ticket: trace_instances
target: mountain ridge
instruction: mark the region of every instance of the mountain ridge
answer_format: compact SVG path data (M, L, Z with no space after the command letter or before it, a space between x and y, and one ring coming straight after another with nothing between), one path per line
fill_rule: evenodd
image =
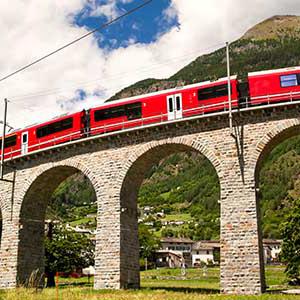
M245 76L246 73L266 69L280 68L300 65L300 50L291 46L294 40L299 47L300 43L300 17L287 15L285 16L275 16L263 21L249 29L241 38L230 44L231 68L231 72L240 76ZM202 55L198 57L184 67L168 78L162 79L156 79L154 78L141 80L121 90L106 101L108 101L140 95L197 82L212 80L226 76L226 53L225 46L208 54ZM287 48L292 49L291 53L287 53L283 50ZM274 28L271 34L272 28Z

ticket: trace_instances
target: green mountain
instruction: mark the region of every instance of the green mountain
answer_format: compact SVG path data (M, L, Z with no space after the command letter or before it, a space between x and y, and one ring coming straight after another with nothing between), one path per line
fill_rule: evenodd
M182 236L197 239L215 239L219 237L219 224L220 210L218 202L219 196L219 186L217 176L212 166L203 156L193 153L182 153L167 157L149 171L140 190L138 202L140 207L148 206L153 207L152 214L143 220L150 225L156 235L173 236ZM230 45L231 58L231 72L243 77L247 72L300 65L300 17L294 16L276 16L259 24L247 31L243 37ZM300 136L284 142L276 147L265 161L260 174L259 193L264 237L280 238L279 226L282 222L291 202L300 197ZM221 48L210 54L200 56L188 65L167 79L146 79L122 90L109 100L132 96L200 81L214 79L226 76L226 68L225 49ZM48 215L83 226L95 227L95 219L88 216L96 213L95 196L87 180L79 174L65 181L54 194L49 208ZM157 217L157 213L164 211L165 216ZM183 224L173 224L177 220Z
M240 39L234 42L230 46L230 54L231 70L232 74L237 74L242 77L248 72L270 69L294 66L300 65L300 17L296 16L275 16L253 27ZM167 79L146 79L138 82L122 90L108 100L109 101L170 88L187 84L220 78L226 76L226 51L225 47L206 55L202 55Z

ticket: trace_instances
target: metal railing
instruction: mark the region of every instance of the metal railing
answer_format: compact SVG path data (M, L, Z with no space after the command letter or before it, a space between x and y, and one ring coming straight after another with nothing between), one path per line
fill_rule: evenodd
M121 122L101 125L90 129L90 133L92 137L96 136L96 138L102 135L113 134L117 134L129 129L133 130L137 130L149 125L156 126L168 122L176 122L203 117L207 117L218 114L229 113L229 105L227 101L217 103L208 105L203 105L193 108L182 110L182 117L180 118L169 119L167 113L158 112L152 116L131 120L125 120ZM232 104L233 112L246 110L250 108L254 109L266 107L258 106L266 104L270 106L278 104L279 102L284 105L298 101L300 101L300 92L288 92L288 93L258 96L247 99L243 108L239 108L237 99L232 99ZM50 140L41 142L39 138L36 144L28 146L28 153L15 156L13 155L21 152L21 149L16 150L5 153L5 160L26 156L32 153L31 149L37 148L41 151L50 149L58 145L62 146L68 144L64 141L68 138L69 142L73 142L82 141L89 138L79 138L82 131L78 131L59 137L55 136ZM51 144L48 148L43 146L47 144ZM75 141L75 136L79 137ZM38 150L34 150L35 153Z

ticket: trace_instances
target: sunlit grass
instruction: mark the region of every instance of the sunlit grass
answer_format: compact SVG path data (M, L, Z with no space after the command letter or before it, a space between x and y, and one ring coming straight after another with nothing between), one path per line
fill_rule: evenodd
M284 273L284 268L280 266L266 267L266 277L269 291L277 291L276 295L268 293L260 296L237 296L219 295L219 268L208 268L206 272L201 269L188 269L186 275L182 276L180 269L168 269L150 270L141 272L141 290L123 290L119 291L105 290L97 291L93 289L93 279L91 278L89 284L87 277L80 278L76 279L72 278L59 278L59 288L46 289L42 290L28 289L21 288L12 290L0 291L0 300L48 300L52 299L73 300L85 299L122 300L142 300L146 299L157 300L212 300L216 299L233 300L253 300L257 299L268 300L279 300L300 299L300 295L287 295L279 294L278 290L288 289Z

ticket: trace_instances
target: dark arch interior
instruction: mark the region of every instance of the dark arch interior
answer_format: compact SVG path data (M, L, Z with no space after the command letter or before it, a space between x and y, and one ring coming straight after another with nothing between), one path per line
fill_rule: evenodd
M158 164L164 159L175 153L192 152L200 153L191 147L181 144L165 144L153 148L142 155L135 161L127 173L122 185L121 194L121 205L123 213L121 215L121 232L123 233L121 237L121 268L125 274L130 274L125 280L129 284L138 281L137 274L133 271L139 268L138 232L137 211L137 200L139 191L146 175L152 167ZM130 255L125 254L130 252Z
M60 184L69 177L79 172L79 170L73 167L65 166L59 166L46 171L42 174L32 183L23 200L20 215L19 234L18 263L17 278L19 284L27 284L30 277L33 272L37 272L38 275L36 284L42 284L42 281L44 269L44 247L43 243L45 234L45 219L47 206L53 193Z
M280 168L280 164L276 165L278 163L278 159L282 162L286 161L285 154L293 149L293 140L299 138L299 126L294 126L283 131L272 138L264 148L258 159L255 170L255 176L256 194L258 217L259 233L261 249L263 250L263 238L280 239L280 224L282 223L284 215L284 206L281 197L282 186L278 183L282 183L283 179L281 175L284 170ZM274 258L266 257L263 256L263 251L261 251L261 261L268 262L272 262ZM291 145L286 148L287 144Z
M257 189L258 187L260 172L264 162L273 149L281 143L288 139L299 135L300 131L300 130L299 126L295 126L290 128L289 128L278 134L265 146L258 159L255 170L255 179Z

